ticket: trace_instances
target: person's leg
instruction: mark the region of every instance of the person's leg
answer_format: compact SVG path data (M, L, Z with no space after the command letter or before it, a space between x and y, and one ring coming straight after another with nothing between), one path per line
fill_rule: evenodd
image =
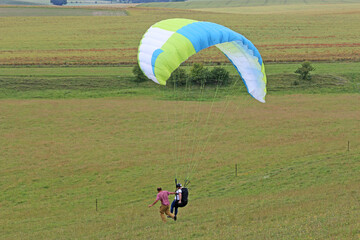
M165 216L166 208L168 212L168 206L162 205L160 207L160 215L162 219L163 222L166 222L166 218Z
M173 205L176 205L174 206L175 208L175 216L177 216L178 210L178 208L177 203Z
M165 214L171 217L172 218L174 218L174 214L170 213L169 208L169 206L166 206L165 210Z
M174 200L171 205L171 207L170 212L173 213L173 210L175 206L176 200ZM176 214L175 213L175 215L176 215Z

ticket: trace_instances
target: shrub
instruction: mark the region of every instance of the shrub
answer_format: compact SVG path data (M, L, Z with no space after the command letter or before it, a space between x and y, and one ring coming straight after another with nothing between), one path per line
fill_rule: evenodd
M211 71L207 81L207 84L218 85L227 85L230 81L230 75L228 71L222 67L216 67L211 70Z
M192 85L199 85L204 88L205 84L209 85L227 85L230 81L230 75L228 71L221 67L216 67L210 71L201 64L195 63L191 69L189 75L185 70L181 68L177 68L171 75L167 81L167 85L171 87L175 86L179 87L184 86L190 87ZM144 74L140 68L138 64L135 64L132 71L135 77L135 82L139 83L144 82L149 80Z
M310 70L311 71L315 70L315 69L311 64L310 62L303 62L301 67L298 68L295 72L295 73L300 74L299 78L303 80L311 80Z
M133 68L133 70L132 71L135 76L135 82L139 83L144 82L149 80L144 74L140 68L138 64L136 64Z
M190 74L190 81L191 83L199 85L203 87L203 85L204 87L209 76L209 70L202 65L203 64L195 63L191 69Z
M182 86L190 85L189 77L185 70L181 68L177 68L171 75L167 82L167 86L169 83L169 85Z

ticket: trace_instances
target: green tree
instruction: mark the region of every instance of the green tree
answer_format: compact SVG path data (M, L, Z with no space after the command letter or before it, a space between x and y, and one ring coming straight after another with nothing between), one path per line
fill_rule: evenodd
M190 84L189 77L185 70L181 68L177 68L171 75L167 82L167 86L168 84L170 85L183 86L188 85Z
M144 74L140 68L138 64L137 64L133 67L132 71L135 77L135 82L139 83L144 82L148 80L149 80Z
M190 79L191 83L204 87L209 76L209 70L199 63L195 63L191 69L190 74Z
M305 80L311 80L311 77L310 72L315 70L315 69L311 64L311 63L307 61L302 63L301 67L298 68L295 72L295 73L300 74L299 77L300 79Z
M207 81L207 84L218 85L227 85L230 81L230 75L228 71L222 67L214 67L210 72L210 74Z

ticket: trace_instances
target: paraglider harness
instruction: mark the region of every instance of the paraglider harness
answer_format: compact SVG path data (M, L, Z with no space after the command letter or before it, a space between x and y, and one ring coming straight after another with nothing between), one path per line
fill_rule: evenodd
M185 207L187 205L188 201L188 195L189 193L188 188L185 187L191 182L186 179L184 185L181 189L182 193L181 191L182 196L181 203L180 203L177 201L175 206L178 207ZM175 183L177 187L177 180L175 177ZM178 195L178 193L175 194Z

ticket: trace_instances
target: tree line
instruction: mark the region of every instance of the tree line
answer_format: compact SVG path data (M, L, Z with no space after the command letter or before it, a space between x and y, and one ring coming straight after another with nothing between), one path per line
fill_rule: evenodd
M57 6L66 5L67 4L67 0L50 0L50 4L51 3L54 5L59 5Z
M199 63L195 63L191 68L189 74L185 69L181 68L177 68L171 75L167 81L167 85L180 87L183 86L194 86L192 85L201 86L210 85L219 86L223 86L228 85L231 81L230 74L227 70L222 67L215 67L211 70L205 67ZM138 64L133 67L133 73L135 77L134 81L138 83L144 82L149 80L144 74L140 68Z
M182 86L189 86L196 85L201 86L210 85L221 86L219 85L225 86L231 83L231 79L230 75L228 71L222 67L215 67L211 70L210 70L199 63L195 63L191 68L189 74L184 68L178 68L172 73L170 77L167 81L167 85ZM311 63L305 60L301 65L294 73L299 74L298 78L301 80L311 81L312 77L310 72L315 70ZM149 80L144 74L140 68L138 64L133 67L133 73L135 77L134 81L138 83L144 82ZM297 85L300 83L296 81L292 84Z

